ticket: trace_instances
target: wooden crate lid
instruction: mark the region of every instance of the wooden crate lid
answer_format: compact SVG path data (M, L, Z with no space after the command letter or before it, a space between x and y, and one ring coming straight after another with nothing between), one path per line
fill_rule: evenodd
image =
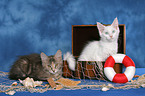
M82 51L84 47L89 41L100 40L100 38L98 30L96 25L72 25L72 52L75 57L78 57ZM124 53L125 55L126 41L126 37L125 24L121 24L119 25L120 31L118 42L118 53Z

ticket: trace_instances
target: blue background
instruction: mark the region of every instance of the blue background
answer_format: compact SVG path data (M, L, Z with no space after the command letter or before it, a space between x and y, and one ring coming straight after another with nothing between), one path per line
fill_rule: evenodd
M101 22L105 24L111 24L115 17L118 17L119 23L126 25L126 54L133 59L137 67L145 67L145 39L144 41L145 35L145 10L144 6L145 4L145 0L0 0L0 70L9 71L10 67L19 55L24 55L32 53L37 53L44 52L48 55L55 54L58 49L61 49L63 53L70 51L71 53L71 39L72 25L92 24L96 24L96 21Z

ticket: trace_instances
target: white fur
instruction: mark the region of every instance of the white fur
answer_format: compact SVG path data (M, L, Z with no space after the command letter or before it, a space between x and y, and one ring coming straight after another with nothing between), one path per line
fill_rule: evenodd
M117 53L118 45L118 38L119 32L118 21L116 17L115 19L111 25L109 26L105 26L98 22L97 21L97 26L99 30L99 32L101 39L100 41L95 41L89 42L83 50L79 58L78 57L78 61L105 61L109 56ZM72 54L68 52L64 55L64 61L65 59L68 63L69 67L71 70L75 70L76 62ZM98 62L100 63L97 63L99 67L99 68L102 72L102 63ZM105 32L108 32L108 34L105 34ZM114 29L115 33L112 32Z
M68 63L69 68L74 71L75 69L76 63L75 59L71 53L67 52L68 53L64 54L64 61L65 59Z
M119 32L118 21L116 17L115 19L111 25L109 26L105 26L98 22L97 21L97 25L99 32L101 38L100 41L95 41L89 42L83 50L78 60L81 61L105 61L109 56L117 53L118 45L118 38ZM114 31L116 32L113 32Z

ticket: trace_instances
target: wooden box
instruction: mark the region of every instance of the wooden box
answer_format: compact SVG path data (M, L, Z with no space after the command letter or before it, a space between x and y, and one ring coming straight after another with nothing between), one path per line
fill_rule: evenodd
M72 53L74 57L75 55L76 61L82 51L84 47L89 41L100 40L100 38L98 30L96 25L72 25ZM89 62L88 61L84 62L77 62L76 70L75 71L71 71L68 67L68 65L66 61L64 61L63 71L63 75L64 77L81 78L88 78L93 79L91 78L96 78L97 71L96 66L93 61ZM119 26L120 32L118 42L118 53L122 53L125 54L126 42L126 37L125 26L124 24L120 24ZM117 73L121 73L122 71L122 65L120 64L115 64L114 69Z

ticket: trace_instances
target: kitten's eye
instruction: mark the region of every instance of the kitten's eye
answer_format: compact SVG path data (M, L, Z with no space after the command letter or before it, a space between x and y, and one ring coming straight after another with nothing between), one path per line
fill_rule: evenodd
M107 35L110 33L106 32L104 33Z
M46 65L49 67L51 67L51 65Z
M55 66L55 69L58 65L57 63Z
M113 30L112 33L115 33L115 30Z

